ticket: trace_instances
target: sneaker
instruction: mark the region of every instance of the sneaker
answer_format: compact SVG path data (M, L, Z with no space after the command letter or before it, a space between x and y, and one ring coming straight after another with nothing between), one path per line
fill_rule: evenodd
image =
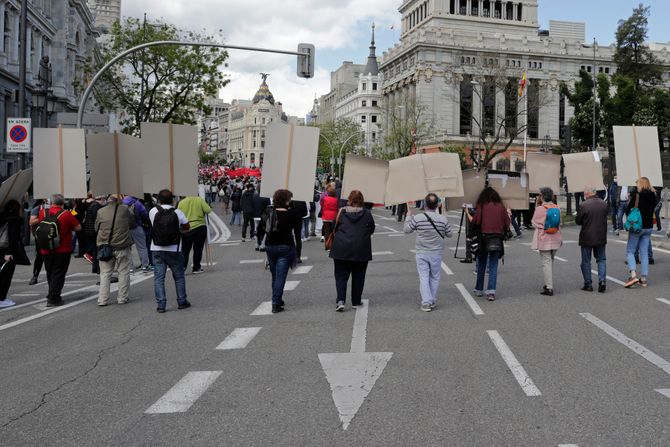
M104 307L108 306L108 303L106 302L102 303L104 302L99 302L96 304L100 307Z
M86 261L92 264L93 262L93 258L91 254L86 253L83 257Z
M5 300L0 301L0 308L5 308L10 307L15 305L17 304L13 301L9 299L5 299Z
M38 277L36 276L34 276L30 279L29 284L30 285L34 285L38 283Z
M640 282L641 287L645 288L648 287L648 283L646 278L644 277L642 278L641 278L639 282Z
M420 310L424 312L430 312L433 310L431 306L431 305L426 303L421 305Z
M158 313L164 313L167 311L165 310L167 309L163 308L160 307L156 309Z
M487 300L490 301L495 301L495 299L496 299L494 294L487 294L486 297Z
M352 308L355 309L359 308L357 307L362 307L363 305L362 301L361 303L356 304L352 304Z
M650 265L654 265L655 263L654 258L649 258L648 264Z
M338 302L336 306L336 311L339 312L343 312L345 308L344 303L345 302Z
M627 281L624 286L626 288L630 288L639 283L640 281L640 279L635 276L633 272Z
M193 274L197 274L204 273L205 271L202 267L198 269L193 269L192 272Z
M606 284L605 282L601 282L599 283L598 292L600 293L604 293L606 290Z
M594 289L593 288L591 285L584 285L581 289L582 291L593 292Z
M124 299L126 300L118 301L117 300L117 304L121 305L129 303L130 300L128 299Z
M463 259L459 261L461 262L459 263L469 264L473 263L473 260L471 259Z
M284 310L284 307L280 306L282 305L277 305L273 304L272 307L272 313L274 314L285 311Z
M260 251L260 246L258 245L255 246L255 251Z
M432 303L430 304L431 308L431 309L435 310L436 308L436 303Z
M141 271L147 273L153 270L152 266L148 265L144 266L142 266Z
M53 302L48 302L46 303L46 307L57 307L61 306L65 304L64 301L60 300L61 301Z
M475 289L474 288L473 293L476 297L480 297L484 296L484 295L483 291L482 291Z
M178 308L179 310L186 309L190 307L192 307L191 306L190 302L186 301L182 302L184 303L178 304Z
M554 294L554 293L553 289L550 289L545 286L542 291L541 294L541 295L548 296L553 296Z

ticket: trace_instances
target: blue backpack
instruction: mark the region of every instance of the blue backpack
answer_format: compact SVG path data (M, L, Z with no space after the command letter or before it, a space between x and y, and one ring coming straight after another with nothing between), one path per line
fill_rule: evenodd
M545 233L550 234L554 234L558 232L560 224L560 209L557 205L552 205L548 206L544 205L547 210L546 218L544 228Z
M642 230L642 217L640 211L638 207L639 203L639 194L636 194L635 205L631 210L627 217L625 225L625 229L630 232L636 233L640 233Z

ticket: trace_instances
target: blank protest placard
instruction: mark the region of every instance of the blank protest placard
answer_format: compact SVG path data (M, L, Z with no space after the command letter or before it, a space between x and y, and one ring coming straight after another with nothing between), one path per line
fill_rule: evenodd
M464 196L451 198L447 199L448 210L462 210L463 203L473 207L476 203L479 196L486 186L486 172L472 169L470 170L462 171Z
M387 161L364 157L351 154L347 154L345 168L342 183L342 191L341 196L346 199L352 190L358 190L362 192L365 200L370 203L374 203L381 204L385 203L387 178L389 169L389 162Z
M529 209L529 182L527 173L489 173L489 186L493 187L498 192L506 207L516 210L525 210Z
M197 176L198 148L197 127L167 123L142 123L142 152L143 192L154 194L165 188L169 189L177 196L195 196L198 192Z
M412 201L423 199L427 193L425 181L425 172L421 155L415 155L392 160L389 164L389 171L386 188L386 206L395 205Z
M289 189L293 194L293 199L300 201L312 201L314 194L314 185L319 139L319 128L302 126L288 125L281 123L273 122L266 127L266 145L264 159L263 175L260 194L264 197L271 197L277 189Z
M565 168L564 172L567 180L568 192L572 193L583 192L586 187L594 187L598 190L606 189L603 182L602 167L599 156L597 152L583 152L585 153L564 154L563 157Z
M617 177L619 184L628 185L634 185L640 177L647 177L653 186L663 186L662 168L661 161L659 140L657 127L619 126L614 126L613 129L616 157Z
M452 153L443 153L439 152L421 154L424 170L426 187L427 193L431 192L436 194L440 197L461 197L464 195L463 178L458 154Z
M46 128L36 128L34 132L34 140L33 150L34 154L33 171L34 186L33 195L37 198L48 198L57 192L67 198L83 198L87 197L86 172L85 134L83 129Z
M144 193L143 182L143 168L142 145L140 139L124 134L101 133L87 135L87 146L91 178L90 183L90 188L94 195L115 194L121 194L142 197Z
M561 155L557 155L541 153L527 153L527 171L529 175L529 189L530 193L539 193L540 187L548 187L558 194L561 189L560 184Z

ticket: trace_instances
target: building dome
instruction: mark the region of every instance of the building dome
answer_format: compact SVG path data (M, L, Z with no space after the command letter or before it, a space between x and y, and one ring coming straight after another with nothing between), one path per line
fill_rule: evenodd
M253 104L256 104L263 100L267 101L274 106L275 102L273 95L270 90L266 82L266 76L263 76L263 80L260 86L253 99Z

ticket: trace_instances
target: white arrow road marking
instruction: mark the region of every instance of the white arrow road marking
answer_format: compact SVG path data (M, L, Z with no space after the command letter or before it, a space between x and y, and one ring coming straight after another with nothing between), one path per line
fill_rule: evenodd
M580 313L581 316L609 335L617 341L645 359L657 367L663 370L666 374L670 375L670 363L655 353L649 350L635 341L629 338L608 324L589 313Z
M375 384L392 356L392 352L365 353L366 337L366 330L368 314L369 300L363 300L363 306L357 308L354 323L350 353L319 354L319 358L332 392L332 397L339 414L343 430L346 430Z
M195 402L215 381L222 373L222 371L192 371L185 376L145 412L148 414L161 414L186 412Z
M226 242L231 236L231 232L220 217L213 212L208 214L208 218L212 221L212 225L216 234L214 238L211 241L211 243L217 243Z
M226 350L243 349L252 341L262 328L258 327L253 327L249 328L235 328L232 333L225 338L222 343L217 346L216 350Z
M540 390L536 387L534 383L508 346L497 331L489 331L487 333L510 370L526 395L530 397L540 396L541 394Z
M294 268L292 272L292 273L296 275L300 275L307 274L312 270L313 266L299 266L295 268Z
M656 389L655 391L669 398L670 398L670 389Z
M270 315L272 314L272 302L270 301L265 301L267 302L263 302L250 314L251 316Z
M456 284L456 286L459 291L468 305L476 316L484 315L484 313L480 306L476 302L467 290L463 284Z

